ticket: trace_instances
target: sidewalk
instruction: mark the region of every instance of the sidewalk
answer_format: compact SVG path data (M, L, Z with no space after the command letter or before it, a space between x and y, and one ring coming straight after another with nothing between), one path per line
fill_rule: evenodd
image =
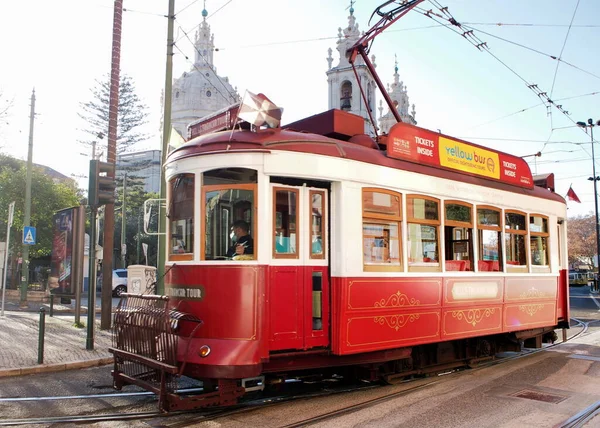
M27 309L20 308L18 302L6 301L4 316L0 316L0 377L59 371L70 369L98 366L112 363L112 355L108 351L112 341L111 331L100 330L97 319L94 334L94 350L86 350L87 327L79 328L74 327L74 312L72 307L58 304L54 304L53 317L49 317L49 305L41 302L29 302ZM43 364L38 364L40 310L41 306L46 309L44 343ZM80 323L87 324L87 308L83 307L81 312Z

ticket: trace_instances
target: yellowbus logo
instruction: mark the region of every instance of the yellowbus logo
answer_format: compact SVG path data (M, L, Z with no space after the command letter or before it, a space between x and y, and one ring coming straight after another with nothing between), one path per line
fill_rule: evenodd
M497 179L500 179L499 158L498 154L484 149L439 136L439 153L440 165L452 169Z

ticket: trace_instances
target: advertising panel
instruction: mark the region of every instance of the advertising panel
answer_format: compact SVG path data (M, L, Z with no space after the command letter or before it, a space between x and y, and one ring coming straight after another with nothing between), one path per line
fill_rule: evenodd
M49 288L53 294L62 295L75 295L73 276L72 273L73 268L74 248L74 236L73 225L76 208L69 208L56 213L53 218L53 235L51 265L51 271L49 279Z
M389 157L400 159L491 179L521 187L532 189L534 185L533 178L528 164L521 158L486 148L404 123L398 123L391 128L388 138L387 151Z

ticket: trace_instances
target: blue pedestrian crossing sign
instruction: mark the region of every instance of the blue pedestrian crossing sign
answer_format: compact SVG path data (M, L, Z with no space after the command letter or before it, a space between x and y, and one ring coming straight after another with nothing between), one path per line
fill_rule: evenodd
M35 245L36 243L36 228L31 226L25 226L23 230L23 244L30 245Z

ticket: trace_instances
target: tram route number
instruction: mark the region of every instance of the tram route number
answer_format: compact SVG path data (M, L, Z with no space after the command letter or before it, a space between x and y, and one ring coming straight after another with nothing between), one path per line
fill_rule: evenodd
M171 298L177 298L182 299L182 298L194 300L203 300L205 293L205 287L201 285L193 286L194 287L186 286L172 285L165 288L166 295Z

